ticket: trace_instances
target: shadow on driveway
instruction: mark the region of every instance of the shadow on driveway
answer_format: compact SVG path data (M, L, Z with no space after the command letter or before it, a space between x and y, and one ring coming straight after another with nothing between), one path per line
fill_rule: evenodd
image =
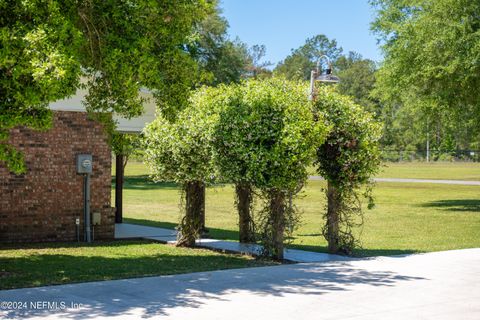
M394 286L401 282L425 280L425 278L408 276L386 271L370 271L354 265L350 262L334 262L318 264L299 264L208 272L169 276L120 280L14 290L0 291L1 301L65 301L68 306L71 302L84 304L81 310L58 310L56 314L59 318L71 318L92 319L96 317L111 317L134 312L144 318L148 318L161 315L168 315L171 309L181 307L197 308L212 300L222 301L229 292L246 292L250 295L282 297L289 294L314 295L326 295L341 291L349 291L352 287L360 284L374 287L383 286ZM3 318L16 319L31 316L52 316L52 310L11 310L3 313Z

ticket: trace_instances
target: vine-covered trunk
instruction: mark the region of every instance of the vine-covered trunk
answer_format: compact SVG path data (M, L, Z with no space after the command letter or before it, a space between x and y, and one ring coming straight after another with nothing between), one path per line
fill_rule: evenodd
M285 195L282 191L275 190L270 193L270 211L272 227L272 252L273 258L280 260L284 259L284 254L283 250L284 244L285 217Z
M326 239L328 243L328 253L338 253L339 249L339 211L341 203L340 202L340 196L336 188L328 181L327 192L327 200L328 204L327 209L326 235Z
M206 227L205 207L206 187L204 183L202 183L201 190L199 190L199 195L201 199L201 209L200 207L201 212L200 223L201 223L200 234L202 235L208 233L208 229Z
M204 216L205 206L205 192L204 183L200 181L191 181L193 182L188 182L184 185L185 197L185 214L180 223L177 246L191 247L195 246L195 241L200 235L202 227L202 216Z
M247 184L239 183L235 185L236 190L237 202L237 209L239 216L239 241L242 243L251 243L255 241L255 232L254 223L251 212L251 208L253 197L251 184Z

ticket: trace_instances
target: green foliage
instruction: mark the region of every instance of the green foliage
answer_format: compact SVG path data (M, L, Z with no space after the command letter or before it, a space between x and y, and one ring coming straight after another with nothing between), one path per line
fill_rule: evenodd
M298 79L309 80L310 76L311 70L315 68L318 58L323 55L327 55L334 62L340 55L342 51L342 48L337 46L336 40L330 40L324 35L318 35L311 38L307 39L304 45L292 51L292 53L283 61L278 64L274 71L275 74L284 76L288 79Z
M372 5L377 9L377 15L372 27L382 41L385 60L379 71L377 79L377 96L391 105L399 104L412 109L420 109L432 119L442 118L442 126L455 126L468 127L470 138L479 139L480 103L480 66L479 62L480 42L480 2L467 0L372 0Z
M238 39L230 40L227 34L228 24L225 18L221 16L222 12L217 0L211 2L211 9L206 17L196 26L193 38L195 40L188 44L188 50L193 57L198 63L200 68L201 78L197 84L210 85L217 85L223 83L239 82L246 72L249 61L249 55L247 45Z
M376 65L374 61L367 59L363 59L360 54L353 52L349 52L347 56L341 55L335 62L335 67L334 72L341 80L337 87L339 93L350 96L354 101L356 103L364 107L369 111L379 115L381 114L382 110L381 106L377 100L370 95L375 85L375 79Z
M80 64L78 60L78 49L80 48L82 36L69 17L65 16L60 4L55 1L10 1L0 0L0 159L6 164L9 169L18 174L25 172L26 168L22 161L23 157L20 153L6 144L9 129L21 125L36 129L45 129L49 127L51 118L50 112L46 109L48 102L53 101L74 93L80 72Z
M152 90L157 104L166 117L173 118L176 111L186 105L189 90L195 80L196 70L195 62L184 48L196 24L204 18L210 6L207 1L199 0L161 1L161 2L142 0L133 4L129 1L119 0L115 1L103 1L83 2L78 9L78 21L87 41L83 51L82 62L88 80L87 85L89 92L86 101L87 108L96 111L108 112L113 111L125 117L137 116L141 113L143 100L140 95L140 88L145 87Z
M199 104L202 98L194 96L192 105L181 111L178 115L177 121L171 122L160 115L144 129L144 135L145 161L150 169L152 177L155 181L172 181L182 184L193 181L202 181L209 182L213 181L215 170L212 157L212 136L213 124L216 118L215 114L204 108Z
M84 102L89 112L114 112L127 118L140 115L143 109L140 88L145 87L151 90L162 113L169 119L174 118L177 111L186 105L190 89L198 74L196 64L185 48L195 25L204 18L211 5L208 0L174 0L156 1L142 0L133 2L124 0L102 1L98 0L84 1L50 1L36 0L18 1L0 0L0 144L0 158L10 169L17 173L25 171L25 166L19 162L23 158L6 146L9 129L18 126L25 126L35 129L46 129L51 123L51 116L47 107L49 103L73 94L82 86L89 91Z
M295 190L298 184L303 182L307 176L306 167L311 159L315 149L315 145L321 142L325 135L327 129L319 122L314 124L306 93L307 89L303 83L274 78L261 81L250 80L240 85L232 86L227 90L222 101L226 107L221 112L215 130L215 149L216 159L223 176L230 181L238 181L252 183L259 188L268 189Z
M323 144L317 150L316 166L319 174L325 178L333 190L327 190L327 196L331 199L334 209L330 208L326 211L338 215L339 228L337 238L339 252L351 253L353 248L357 243L352 230L362 213L359 195L362 187L367 185L366 195L369 199L369 208L373 206L373 199L370 194L370 179L377 173L380 163L380 153L378 147L378 142L381 136L381 125L373 120L372 115L356 104L349 98L336 93L334 89L323 86L319 88L314 105L316 112L322 115L328 125L332 128ZM327 216L327 221L331 218Z
M314 104L316 111L320 113L332 129L329 133L326 141L318 150L317 161L319 173L337 187L355 189L367 182L377 172L379 163L378 142L381 135L380 125L373 119L372 115L356 104L348 97L336 93L334 89L323 86L317 90L317 98Z
M249 59L249 63L247 67L248 76L257 79L264 79L272 77L272 71L266 68L272 64L268 61L261 62L266 53L266 49L265 45L253 45L248 51Z
M142 136L138 134L120 133L122 132L113 131L111 138L112 151L117 155L124 155L124 167L128 161L131 156L141 157L143 156L142 143Z

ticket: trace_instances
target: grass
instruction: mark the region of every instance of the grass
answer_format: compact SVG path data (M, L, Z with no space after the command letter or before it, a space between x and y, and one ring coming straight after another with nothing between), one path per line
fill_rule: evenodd
M474 186L398 183L378 183L375 192L377 206L372 210L367 210L365 224L361 236L363 248L356 253L365 256L386 255L419 252L425 252L476 247L480 247L480 187ZM148 181L145 169L142 164L128 164L126 171L126 179L124 195L124 212L125 222L143 224L173 228L179 220L179 190L176 185L169 183L154 183ZM325 201L322 189L325 185L323 181L309 181L298 204L303 213L301 225L294 235L292 247L322 252L326 250L326 244L321 235L322 215ZM231 185L220 185L207 188L206 211L206 221L211 237L232 240L238 239L237 219L233 204L233 189Z
M429 163L421 162L401 162L397 163L389 163L384 167L382 171L378 176L384 178L406 178L429 179L465 180L480 181L480 163L462 163L458 162L454 163L444 162L433 162Z
M432 162L428 163L424 162L398 162L394 163L391 162L383 164L377 178L412 178L416 179L453 180L461 180L480 181L480 163L466 162ZM132 163L132 174L136 174L133 172L142 172L143 163ZM317 175L315 168L309 168L309 175Z
M427 179L480 181L480 162L432 162L428 163L424 162L398 162L394 163L390 162L388 163L384 163L377 177L382 178L406 178ZM146 175L147 171L144 164L139 162L129 162L127 165L126 174L130 176L139 176ZM317 175L313 167L308 169L311 175ZM114 176L114 168L112 173Z
M165 275L212 270L249 267L268 265L269 262L256 260L247 256L218 253L210 250L181 248L147 241L117 241L113 242L96 242L90 245L73 243L0 244L0 289L5 289L102 280L108 280L144 276Z

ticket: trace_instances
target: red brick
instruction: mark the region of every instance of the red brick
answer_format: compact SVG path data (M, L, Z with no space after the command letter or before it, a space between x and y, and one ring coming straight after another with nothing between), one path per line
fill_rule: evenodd
M22 127L10 130L9 143L23 152L28 169L26 174L17 176L9 172L4 166L0 164L0 241L67 241L76 240L75 218L80 218L83 227L83 177L77 174L75 165L76 155L82 153L91 153L93 157L93 172L91 176L91 212L101 212L101 225L95 228L95 239L112 239L114 234L114 208L111 208L111 151L101 124L89 119L84 112L55 111L53 125L50 130L41 132ZM83 231L81 227L80 237Z

